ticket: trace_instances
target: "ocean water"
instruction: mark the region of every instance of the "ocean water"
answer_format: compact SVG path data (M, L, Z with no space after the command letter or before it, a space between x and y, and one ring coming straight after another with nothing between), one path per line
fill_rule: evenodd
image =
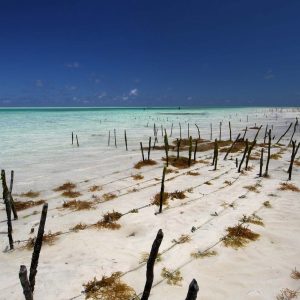
M288 124L299 117L299 108L274 108L266 107L262 108L254 107L208 108L73 108L6 108L0 109L0 168L8 170L16 170L16 190L47 188L49 183L54 184L63 180L82 180L97 176L103 176L114 171L122 171L122 158L140 159L140 142L147 146L149 137L153 137L154 122L159 130L158 134L159 142L163 141L161 128L166 129L168 135L170 135L173 123L172 135L170 139L180 137L179 122L181 125L181 132L182 138L188 138L188 123L190 136L197 137L198 133L195 124L199 126L202 139L210 139L210 123L213 129L213 139L219 138L220 122L222 122L222 139L229 138L228 122L231 122L233 138L247 126L251 127L268 124L276 132L284 131ZM71 144L71 132L78 135L80 147ZM127 133L129 151L125 151L124 129ZM256 131L250 129L247 134L250 139ZM116 130L116 136L117 148L114 144L114 130ZM111 136L109 147L108 140L109 130ZM264 127L261 131L260 136L264 136Z

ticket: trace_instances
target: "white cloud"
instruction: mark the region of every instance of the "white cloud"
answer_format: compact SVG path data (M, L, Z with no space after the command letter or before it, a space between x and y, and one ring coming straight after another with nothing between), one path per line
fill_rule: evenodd
M274 76L276 75L274 75L272 70L271 69L269 70L265 73L264 78L266 80L270 80L276 77Z
M67 63L64 65L68 68L79 68L80 66L80 65L76 60L75 62Z
M43 87L44 85L43 81L39 79L35 81L36 88L37 87Z
M129 96L138 96L139 91L138 90L136 87L135 89L133 89L129 92Z

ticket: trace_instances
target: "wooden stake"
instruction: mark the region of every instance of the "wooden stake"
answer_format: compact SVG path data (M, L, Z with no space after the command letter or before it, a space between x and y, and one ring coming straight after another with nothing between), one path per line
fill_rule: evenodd
M74 135L72 131L72 136L71 137L72 141L72 145L73 145L74 139Z
M166 157L166 166L168 167L169 158L168 157L168 149L169 151L168 138L166 134L165 133L164 140L165 149Z
M77 147L79 147L79 143L77 133L76 135Z
M263 161L264 149L263 147L261 150L260 162L260 166L259 177L262 177Z
M291 156L290 165L288 171L289 175L288 180L291 180L292 176L292 171L295 157L296 157L299 147L300 143L299 142L296 148L296 142L294 141L292 141L292 147L293 147Z
M180 147L181 140L177 138L177 159L179 159L179 155Z
M245 139L245 137L248 129L247 126L246 126L243 137L242 138L243 142Z
M218 152L218 144L217 139L215 139L214 154L214 170L217 170Z
M251 145L250 145L247 155L246 159L246 163L245 170L248 170L248 165L250 158L252 150L254 147L256 143L256 141L255 139Z
M230 141L232 141L232 132L231 127L231 123L229 120L229 131L230 137Z
M254 138L255 142L256 141L259 133L262 127L262 124L258 129Z
M229 153L230 153L234 146L237 142L239 139L240 135L239 133L235 140L232 144L231 146L226 153L225 158L224 156L224 160L226 160Z
M148 154L148 160L150 160L150 156L151 146L151 137L149 137L149 141Z
M296 118L296 123L295 121L293 133L290 140L289 145L292 143L294 135L296 131L296 129L298 125L298 118Z
M12 211L14 216L14 220L17 220L18 218L17 209L16 211L14 200L12 194L14 178L14 172L12 169L11 171L10 186L9 191L10 203Z
M185 300L195 300L197 299L197 295L199 290L199 287L196 280L194 279L193 279L190 284L189 287L188 293Z
M190 135L189 140L189 155L188 162L189 168L191 166L191 162L192 148L192 138Z
M198 133L198 137L200 141L201 139L200 132L199 128L197 124L194 125L196 126Z
M20 267L19 276L20 282L22 286L23 290L23 294L24 294L26 300L33 300L33 296L30 284L28 280L27 271L27 269L25 265L21 265Z
M179 122L180 134L180 141L182 139L181 128L181 124Z
M125 141L126 151L128 151L127 138L126 130L124 131L124 135Z
M144 158L144 154L142 142L140 142L140 145L142 157L143 162L145 159Z
M161 186L160 197L160 202L159 213L162 213L163 198L164 196L164 185L166 170L166 166L164 166L163 171Z
M35 241L32 257L31 263L30 270L29 280L32 292L34 291L35 283L35 279L37 272L38 262L43 240L44 230L47 215L48 205L46 202L43 206L39 227L36 240Z
M5 172L3 169L1 172L2 185L3 189L3 198L4 200L7 217L8 236L10 250L12 250L14 249L12 233L11 213L11 206L10 202L9 191L7 187L6 182Z
M281 140L287 133L291 127L293 123L290 123L290 124L288 128L278 140L276 143L277 145Z
M266 143L266 139L268 132L268 124L267 124L265 129L264 140L264 145Z
M264 176L267 177L268 175L268 171L270 158L271 154L270 153L271 149L270 151L271 147L271 129L269 129L268 134L268 154L267 159L265 172Z
M173 125L173 124L172 122L171 128L170 137L172 137Z
M219 127L219 141L221 141L221 132L222 126L222 122L220 122Z
M153 272L156 259L158 254L159 248L163 239L163 233L161 229L158 232L156 237L152 245L151 251L147 262L146 281L143 293L141 300L148 300L152 286L154 278L154 272Z
M241 172L241 168L247 153L248 149L248 139L246 139L246 144L242 159L239 166L238 171L239 174Z
M115 146L117 149L117 145L116 134L116 129L114 129L114 136Z

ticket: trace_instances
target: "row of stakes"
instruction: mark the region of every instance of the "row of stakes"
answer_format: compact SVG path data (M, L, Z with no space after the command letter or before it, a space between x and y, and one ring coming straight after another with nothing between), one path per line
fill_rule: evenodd
M40 252L41 250L48 207L47 202L43 207L37 237L35 241L32 257L29 278L27 274L27 269L25 265L20 266L19 276L23 291L26 300L32 300L34 289ZM11 211L16 221L18 217L12 194L14 178L14 171L11 171L10 187L7 188L5 171L1 170L1 175L3 191L3 197L5 204L7 217L8 237L10 249L14 250L14 244L12 234ZM152 246L150 255L147 263L146 282L143 294L141 300L145 300L149 298L150 293L153 282L154 276L153 270L159 247L163 238L163 231L159 230ZM236 159L236 165L238 168L238 172L241 172L241 168L246 158L246 171L248 168L248 164L252 150L256 144L256 139L262 126L260 126L254 139L250 146L247 138L245 142L245 147L239 167ZM293 133L290 142L292 146L292 152L288 171L289 175L288 179L291 180L293 166L295 158L299 149L300 144L292 139L296 130L298 123L298 118L295 123ZM164 141L166 154L166 165L163 169L160 196L160 202L159 213L162 213L162 209L166 168L168 165L168 152L169 148L168 139L165 129ZM260 167L259 176L268 176L268 170L270 157L271 139L271 129L269 129L264 139L264 144L267 135L268 139L268 153L265 171L264 175L262 175L264 148L261 149ZM189 286L189 290L187 295L186 300L196 300L199 288L197 282L194 278ZM215 170L217 169L218 153L218 142L216 138L215 142L213 160L212 164ZM240 133L237 137L225 155L224 160L226 160L228 155L231 151L236 143L240 140ZM192 138L190 135L189 142L189 155L188 164L191 165L192 145ZM177 158L179 158L180 143L181 139L177 139ZM292 123L279 139L277 143L284 137L291 127ZM150 159L151 137L149 138L148 159ZM194 155L194 160L196 160L197 140L196 141ZM144 157L142 142L140 143L143 161ZM154 126L155 133L155 142L157 139L157 130ZM126 149L127 151L127 139L125 130ZM78 137L76 136L77 146L79 147ZM74 136L72 131L72 145L74 140ZM115 135L115 144L116 142L116 133ZM242 139L244 139L245 133Z

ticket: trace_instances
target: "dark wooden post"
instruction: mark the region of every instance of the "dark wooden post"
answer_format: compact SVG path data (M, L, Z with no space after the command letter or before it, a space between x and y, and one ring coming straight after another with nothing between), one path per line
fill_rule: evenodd
M173 126L173 122L171 126L170 137L172 137Z
M164 196L164 184L165 178L166 168L164 165L163 172L161 185L160 198L160 202L159 213L162 213L163 198Z
M268 132L268 124L267 124L265 129L264 140L264 145L266 143L266 139Z
M219 141L221 141L222 125L222 122L220 122L219 127Z
M168 138L166 134L165 133L164 140L165 147L166 159L166 166L168 167L169 158L168 157L168 149L169 151Z
M292 143L294 135L296 131L298 124L298 118L296 118L296 123L295 121L293 133L290 140L289 145Z
M149 137L149 141L148 154L148 160L150 160L150 156L151 146L151 137Z
M140 146L142 157L143 162L145 159L144 158L144 154L142 142L140 142Z
M194 163L196 161L197 147L198 140L196 139L195 143L194 156Z
M248 165L250 158L252 150L254 147L256 143L256 140L254 140L250 146L247 154L246 160L246 164L245 169L248 170Z
M232 134L231 127L231 123L229 120L229 131L230 137L230 141L232 141Z
M199 290L199 287L196 280L194 279L193 279L190 284L189 287L188 293L185 300L195 300L197 299L197 295Z
M128 151L127 138L126 130L124 131L124 135L125 141L126 151Z
M33 300L33 296L30 284L28 280L27 271L27 269L25 265L21 265L20 267L19 276L20 282L22 286L23 290L23 294L24 294L26 300Z
M77 147L79 147L79 143L77 133L76 135Z
M276 143L277 145L281 140L287 133L291 127L293 123L290 123L290 124L288 128L278 140Z
M262 127L262 124L258 129L254 138L254 140L257 140L258 135Z
M189 155L188 162L189 168L191 166L191 162L192 148L192 138L190 135L189 140Z
M114 136L115 146L117 149L117 144L116 133L116 129L114 129Z
M9 191L10 203L12 211L14 216L14 220L17 220L18 218L17 209L16 211L14 200L12 194L14 179L14 172L12 169L11 171L10 186Z
M236 165L236 169L238 166L238 160L237 156L235 161Z
M163 131L163 125L161 125L161 130L162 138L164 136Z
M197 124L195 124L196 127L198 132L198 136L199 140L201 139L200 132L199 128Z
M71 135L72 142L72 146L74 142L74 135L72 131L72 137Z
M262 177L263 161L264 148L261 149L260 165L259 177Z
M109 129L108 142L108 146L110 146L110 131Z
M154 278L154 274L153 269L154 271L154 265L158 254L159 248L163 239L163 233L161 229L158 232L156 237L152 245L151 251L147 262L146 281L143 293L141 300L148 300L151 290Z
M270 158L271 154L270 153L271 149L270 151L271 147L271 129L269 129L268 134L268 154L267 159L265 172L264 176L267 177L268 175L268 171Z
M214 152L214 170L217 170L218 152L218 144L217 139L215 139Z
M5 172L3 169L1 172L2 185L3 189L3 198L5 203L5 207L7 216L8 237L9 242L10 250L14 249L12 234L11 212L11 205L10 200L9 191L7 187L6 182Z
M31 262L29 280L32 293L34 290L35 283L35 279L37 272L38 262L43 240L44 230L47 215L48 205L46 202L43 206L39 227L36 240L35 241L32 257Z
M181 124L179 122L180 135L180 141L182 139L181 128Z
M296 157L299 147L300 143L299 142L296 148L296 142L294 141L292 141L292 145L293 147L291 156L290 165L288 171L289 175L288 180L291 180L292 175L292 171L295 157Z
M247 126L246 126L243 137L242 138L243 142L245 139L245 137L248 129Z
M180 147L181 140L177 138L177 159L179 159L179 155Z
M224 160L226 160L229 153L230 153L234 146L237 142L239 139L240 135L239 133L235 140L232 144L231 146L226 153L225 158L224 156Z
M248 139L246 139L246 143L245 148L242 159L239 166L238 171L239 174L241 172L241 168L247 153L248 149Z

